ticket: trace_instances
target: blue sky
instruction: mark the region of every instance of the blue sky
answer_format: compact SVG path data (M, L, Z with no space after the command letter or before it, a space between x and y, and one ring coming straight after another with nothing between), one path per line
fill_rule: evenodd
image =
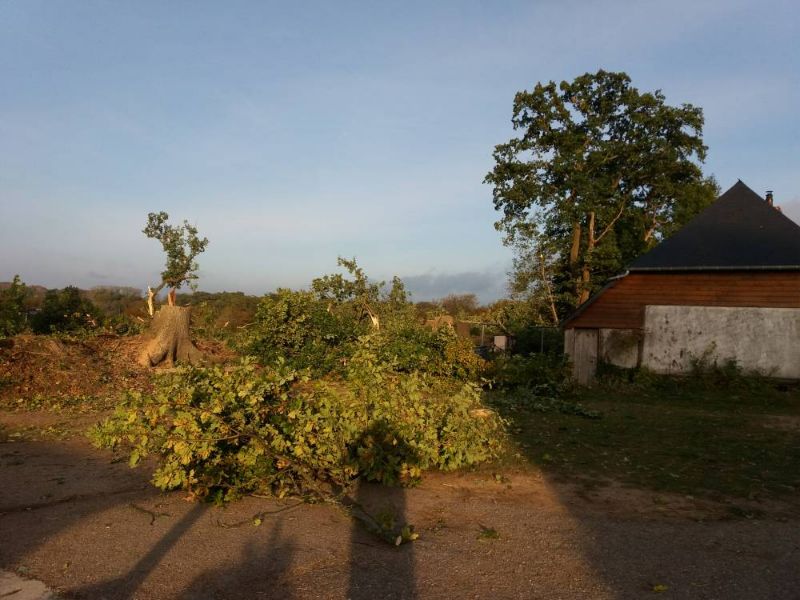
M337 255L356 256L372 278L403 276L419 300L455 292L475 292L485 301L502 295L511 254L495 230L490 188L481 182L492 166L491 149L511 136L510 117L513 94L540 81L568 79L599 68L627 71L640 90L662 89L671 103L691 102L704 108L709 157L705 167L726 188L740 178L760 194L770 188L788 215L800 221L800 17L796 2L763 1L443 2L119 2L4 0L0 7L0 282L19 272L25 281L49 286L122 284L143 287L157 279L163 260L158 244L140 234L148 211L166 210L176 220L189 219L212 241L201 259L201 289L263 293L279 286L300 287L317 275L335 270Z

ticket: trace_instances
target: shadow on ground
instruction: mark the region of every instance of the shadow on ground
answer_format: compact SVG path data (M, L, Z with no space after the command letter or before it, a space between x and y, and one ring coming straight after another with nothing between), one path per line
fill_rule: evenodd
M364 526L360 526L354 522L350 535L350 551L348 589L346 597L352 600L369 600L377 598L407 599L416 598L414 542L393 546L379 539ZM375 484L359 484L356 490L355 501L372 515L393 520L392 527L396 535L409 522L406 502L406 490L398 487L388 487Z
M419 488L404 489L365 484L356 488L354 500L374 515L388 514L395 527L410 521L421 535L418 541L395 547L378 539L339 508L323 504L309 506L248 497L224 509L188 502L178 494L160 494L148 484L146 469L133 470L80 441L63 442L15 442L0 445L0 566L43 580L67 598L215 599L230 598L538 598L683 598L796 598L800 585L800 527L795 517L721 518L703 504L676 497L610 486L595 489L561 482L537 449L527 450L543 469L521 466L449 474L429 474ZM256 527L252 516L265 511L274 513Z
M609 391L598 387L575 399L556 397L523 407L493 402L508 422L522 460L540 472L543 491L559 509L563 527L560 537L573 557L580 557L584 571L597 581L599 597L635 599L653 595L666 598L800 598L800 506L795 495L771 494L792 487L780 484L781 477L800 480L795 469L800 452L800 428L788 436L763 432L751 408L731 405L731 401L763 408L761 399L746 400L747 390L722 390L716 407L701 403L709 394L694 399L680 382L671 382L675 403L669 398L639 398L634 389L633 402L608 396ZM798 412L800 404L778 397L780 409ZM521 470L510 466L508 476L512 487Z
M382 540L339 507L247 498L224 509L183 500L178 493L161 494L148 483L146 469L131 470L125 463L112 462L111 454L94 450L82 442L19 442L0 445L0 566L30 577L40 578L67 598L312 598L414 598L414 545L395 547ZM391 520L398 530L406 521L405 490L365 484L356 488L352 499L359 507ZM257 527L252 517L262 512L269 513Z

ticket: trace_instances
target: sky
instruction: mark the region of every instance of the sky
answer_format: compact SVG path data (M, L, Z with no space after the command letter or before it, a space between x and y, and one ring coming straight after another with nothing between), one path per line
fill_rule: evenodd
M148 212L166 210L174 221L190 220L211 243L200 259L200 288L207 291L239 290L258 295L282 287L304 287L314 277L335 271L337 256L356 257L371 279L403 278L418 301L455 293L475 293L484 302L503 296L512 255L492 225L498 219L484 177L492 167L492 148L513 136L510 120L514 94L541 81L566 80L600 69L627 72L641 91L663 90L669 104L692 103L705 109L706 170L725 190L739 179L761 194L770 188L787 215L800 222L800 13L796 1L681 0L478 2L253 2L34 0L0 0L0 282L19 273L25 282L49 287L157 284L164 259L159 244L141 234Z

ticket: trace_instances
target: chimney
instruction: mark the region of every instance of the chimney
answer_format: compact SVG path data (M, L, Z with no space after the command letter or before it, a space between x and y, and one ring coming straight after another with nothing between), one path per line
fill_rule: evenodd
M769 206L773 206L773 192L772 190L768 190L767 192L766 190L766 201Z

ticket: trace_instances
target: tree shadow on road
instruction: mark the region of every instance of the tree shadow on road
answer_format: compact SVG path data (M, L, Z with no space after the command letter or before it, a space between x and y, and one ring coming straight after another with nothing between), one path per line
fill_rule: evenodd
M347 598L354 600L391 599L410 599L416 597L413 543L405 543L395 546L390 543L389 536L380 536L354 517L351 531L348 591ZM383 522L397 537L407 522L406 490L399 487L388 487L377 484L359 483L354 500L378 520Z
M349 508L353 517L351 529L348 596L350 600L393 599L410 599L416 596L413 543L408 543L412 527L408 522L405 489L399 485L388 486L359 481ZM361 436L355 450L360 473L375 474L380 473L384 480L398 484L403 483L405 464L417 464L419 460L417 453L387 422L379 421Z
M119 598L132 597L148 577L161 563L167 554L181 539L185 534L208 509L208 505L196 504L176 523L161 538L128 572L118 578L78 589L73 592L77 597L96 598Z
M364 483L355 485L344 512L368 516L342 521L343 512L323 506L297 508L303 512L266 517L261 527L253 527L250 510L263 507L264 500L248 499L220 512L207 504L186 505L176 494L161 495L148 481L148 469L130 470L126 464L115 462L110 454L95 450L84 443L49 443L0 444L0 490L12 490L0 496L0 563L7 568L27 565L26 573L62 590L69 597L85 598L176 597L212 599L251 597L280 598L313 597L316 589L322 597L409 599L416 597L413 543L393 544L408 523L406 490L399 486ZM367 432L360 442L375 438L378 464L388 457L398 477L403 463L414 459L416 455L397 433L383 426ZM220 520L246 522L238 529L217 528Z
M289 575L295 551L294 543L283 533L284 524L283 520L278 520L273 524L265 542L258 543L249 539L240 557L231 557L227 565L206 571L194 579L182 594L182 597L200 600L214 600L248 598L277 598L289 600L295 597Z
M128 504L133 499L141 500L156 497L159 493L147 482L147 473L131 471L125 464L112 464L110 453L99 453L90 449L87 444L47 442L17 442L13 443L0 443L0 540L0 564L13 569L39 548L77 524L115 507Z

